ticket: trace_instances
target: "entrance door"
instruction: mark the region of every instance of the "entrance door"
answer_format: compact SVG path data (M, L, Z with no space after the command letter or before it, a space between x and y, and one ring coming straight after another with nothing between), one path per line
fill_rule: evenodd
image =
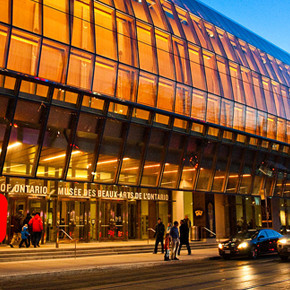
M128 238L131 239L135 239L136 237L136 201L128 202Z
M101 208L100 231L99 236L101 240L109 240L124 239L126 238L124 225L125 219L125 203L121 201L122 202L110 201L102 200L100 207Z
M70 236L74 239L81 241L87 241L88 232L87 231L87 219L88 215L86 209L86 201L60 201L60 229L62 229ZM64 240L69 239L63 232L60 232L59 237L60 240Z

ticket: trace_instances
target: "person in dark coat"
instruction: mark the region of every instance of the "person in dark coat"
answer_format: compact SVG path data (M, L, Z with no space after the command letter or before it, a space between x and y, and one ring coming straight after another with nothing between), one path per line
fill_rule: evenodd
M29 212L28 212L23 222L24 225L28 225L28 232L31 233L32 233L32 226L29 225L29 223L32 218L32 217ZM29 234L27 238L28 247L30 247L31 241L31 235Z
M13 244L17 244L20 242L21 238L21 232L23 223L24 215L23 217L23 212L22 210L18 210L18 211L12 218L11 224L12 230L13 235L9 245L13 248Z
M189 244L189 229L187 224L185 220L181 220L179 229L180 233L180 243L178 251L178 255L180 255L180 250L181 252L182 245L186 245L188 251L188 255L191 255L191 250Z
M163 242L165 230L165 227L161 220L161 218L158 218L157 225L156 223L155 229L154 238L156 238L155 245L154 254L158 254L157 253L158 244L161 243L162 251L163 254L164 252L164 246Z

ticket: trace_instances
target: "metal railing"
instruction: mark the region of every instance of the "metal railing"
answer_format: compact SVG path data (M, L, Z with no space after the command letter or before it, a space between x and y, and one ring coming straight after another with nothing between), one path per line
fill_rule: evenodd
M216 233L215 233L209 229L205 227L202 228L204 229L213 235L216 236Z
M56 244L56 248L59 248L59 232L60 232L64 233L66 237L68 237L70 241L74 241L75 243L74 254L75 252L75 260L76 258L76 254L77 246L76 248L77 243L77 239L73 239L66 231L62 229L58 226L57 229L58 229L57 232Z

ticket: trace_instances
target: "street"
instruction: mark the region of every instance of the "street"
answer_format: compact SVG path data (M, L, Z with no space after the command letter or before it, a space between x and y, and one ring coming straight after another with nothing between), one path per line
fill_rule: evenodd
M180 257L180 261L174 261L164 262L147 266L140 264L126 264L103 269L84 269L77 272L61 272L42 275L24 276L19 278L3 279L6 281L0 281L0 289L75 289L181 289L285 289L290 289L290 271L289 262L281 262L277 255L261 257L254 261L242 258L229 260L225 261L216 257L208 258L205 260L182 260L185 254ZM32 263L38 263L37 260Z

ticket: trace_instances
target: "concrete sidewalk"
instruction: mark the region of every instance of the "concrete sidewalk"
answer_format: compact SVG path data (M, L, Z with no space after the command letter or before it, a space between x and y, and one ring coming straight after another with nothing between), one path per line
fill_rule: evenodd
M88 257L60 259L36 260L25 261L25 254L23 254L23 261L0 263L0 280L7 280L14 279L18 277L54 274L67 272L68 273L95 270L101 270L123 268L136 268L167 263L182 263L182 261L199 260L212 258L218 256L217 248L213 248L209 249L198 249L192 251L192 255L188 256L185 250L181 252L180 261L171 261L165 262L162 253L155 255L151 253L141 254L119 255Z

